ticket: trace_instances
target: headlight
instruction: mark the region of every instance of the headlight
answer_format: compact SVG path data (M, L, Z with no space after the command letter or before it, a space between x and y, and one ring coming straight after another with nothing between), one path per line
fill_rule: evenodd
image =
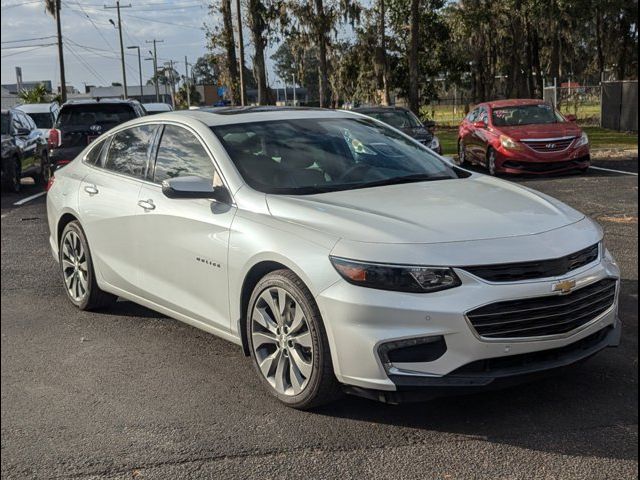
M461 281L452 269L447 267L436 267L378 264L350 260L331 256L330 260L337 271L347 282L369 288L414 293L423 293L434 292L459 286Z
M434 136L428 146L430 149L434 150L438 150L438 149L440 145L438 138Z
M501 144L503 148L513 150L519 150L523 149L522 145L520 143L509 137L504 135L500 135L499 139Z
M581 136L577 142L576 141L575 147L579 147L584 145L588 145L589 144L589 140L587 135L586 132L582 132Z

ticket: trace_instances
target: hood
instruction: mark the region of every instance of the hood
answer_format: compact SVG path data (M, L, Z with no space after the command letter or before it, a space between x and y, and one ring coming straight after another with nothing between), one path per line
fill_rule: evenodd
M409 127L400 129L402 132L418 141L425 141L432 140L433 136L426 128L422 127Z
M580 221L584 215L549 197L504 181L485 176L473 176L466 179L457 179L396 185L301 196L267 195L267 203L271 214L280 219L337 236L344 239L363 242L390 243L441 243L532 235L556 229Z
M582 131L575 123L569 122L560 122L562 123L549 124L527 125L503 127L495 127L502 133L516 140L542 138L555 138L559 137L572 136L576 137L581 135Z

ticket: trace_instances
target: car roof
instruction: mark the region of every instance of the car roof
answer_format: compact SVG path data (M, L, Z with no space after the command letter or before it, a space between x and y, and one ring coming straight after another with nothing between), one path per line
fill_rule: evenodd
M487 102L479 105L489 106L491 108L496 108L517 106L526 105L532 105L548 103L541 99L507 99L503 100L499 100Z
M77 99L69 100L62 105L63 106L79 105L90 104L125 104L140 103L136 100L130 99L123 99L108 98L104 99Z
M53 103L38 103L36 104L24 104L14 107L26 113L50 112L55 104Z
M144 103L142 104L145 109L161 109L164 111L172 111L173 109L171 105L167 103L157 102L152 102L150 103Z
M157 114L153 116L156 121L183 119L195 119L209 126L267 121L290 120L313 118L354 118L357 114L342 110L335 110L315 108L262 106L263 107L223 107L203 108L196 110L181 110Z

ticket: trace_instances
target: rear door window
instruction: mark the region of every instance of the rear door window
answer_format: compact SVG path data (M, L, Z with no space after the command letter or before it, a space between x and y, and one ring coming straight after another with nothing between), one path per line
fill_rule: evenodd
M129 128L113 135L104 163L104 168L111 171L137 178L143 179L145 176L155 133L158 127L157 125L144 125L142 126Z
M85 163L92 165L99 166L102 164L101 160L102 154L106 144L108 143L107 139L99 141L95 146L94 145L91 149L86 155L84 159Z

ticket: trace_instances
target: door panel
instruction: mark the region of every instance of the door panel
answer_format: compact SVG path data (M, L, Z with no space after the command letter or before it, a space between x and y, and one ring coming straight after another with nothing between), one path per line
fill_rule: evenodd
M236 211L234 207L203 199L170 199L164 196L159 185L144 184L140 191L137 207L142 214L136 218L137 237L140 241L141 285L144 290L144 297L173 310L226 330L230 329L227 271L227 255L230 227Z
M140 277L136 257L136 246L134 242L134 233L137 221L136 215L140 214L137 203L142 182L138 180L94 169L82 180L79 192L79 207L81 216L97 274L101 279L114 286L133 293L139 292Z

